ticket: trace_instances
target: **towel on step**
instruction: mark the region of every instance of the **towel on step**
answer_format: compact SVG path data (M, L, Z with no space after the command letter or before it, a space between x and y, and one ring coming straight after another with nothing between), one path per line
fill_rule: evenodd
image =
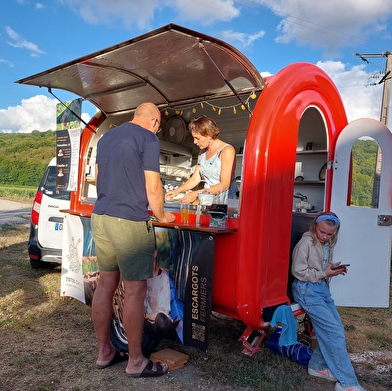
M281 335L279 341L280 346L291 345L297 342L297 325L293 313L291 309L288 305L280 305L275 311L273 315L272 319L270 323L273 328L277 323L281 323L282 329Z

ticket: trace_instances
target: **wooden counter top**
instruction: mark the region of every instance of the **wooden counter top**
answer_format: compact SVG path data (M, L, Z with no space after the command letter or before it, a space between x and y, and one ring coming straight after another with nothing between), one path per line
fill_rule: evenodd
M237 228L231 227L233 228L211 228L207 226L188 225L184 225L180 223L176 222L170 223L163 223L156 221L153 220L153 225L157 227L169 228L181 230L196 231L207 233L221 234L228 233L233 233L237 231Z
M185 225L180 223L176 221L172 223L162 223L152 219L153 225L157 227L169 228L174 229L192 231L197 231L206 233L219 234L233 233L237 231L237 227L219 228L211 228L207 226L197 226L193 224L191 225ZM61 210L61 212L82 217L91 218L91 213L83 213L71 210Z

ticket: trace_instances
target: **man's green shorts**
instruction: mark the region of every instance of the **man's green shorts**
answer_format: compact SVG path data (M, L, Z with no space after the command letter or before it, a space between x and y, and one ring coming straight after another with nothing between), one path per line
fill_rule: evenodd
M144 280L153 277L153 270L155 243L155 235L151 221L133 221L105 215L100 215L92 213L92 231L96 249L96 253L98 261L98 265L101 271L120 271L121 275L124 280Z

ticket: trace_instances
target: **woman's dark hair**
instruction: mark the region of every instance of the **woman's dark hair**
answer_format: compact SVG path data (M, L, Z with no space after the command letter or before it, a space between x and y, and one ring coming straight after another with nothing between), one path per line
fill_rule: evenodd
M208 136L214 139L218 138L220 131L215 121L208 117L204 115L203 115L196 118L192 119L193 120L189 123L188 128L191 133L194 132L198 133L203 136L208 137Z

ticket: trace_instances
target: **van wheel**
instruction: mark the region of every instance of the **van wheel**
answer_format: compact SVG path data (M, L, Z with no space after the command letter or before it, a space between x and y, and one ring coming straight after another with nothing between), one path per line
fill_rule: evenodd
M124 327L122 323L117 319L113 316L110 327L110 340L114 348L121 353L128 353L128 342ZM149 356L158 346L160 339L144 334L143 333L142 340L142 351L145 356Z
M49 266L47 262L44 262L36 259L30 258L30 262L31 268L35 269L44 268Z

